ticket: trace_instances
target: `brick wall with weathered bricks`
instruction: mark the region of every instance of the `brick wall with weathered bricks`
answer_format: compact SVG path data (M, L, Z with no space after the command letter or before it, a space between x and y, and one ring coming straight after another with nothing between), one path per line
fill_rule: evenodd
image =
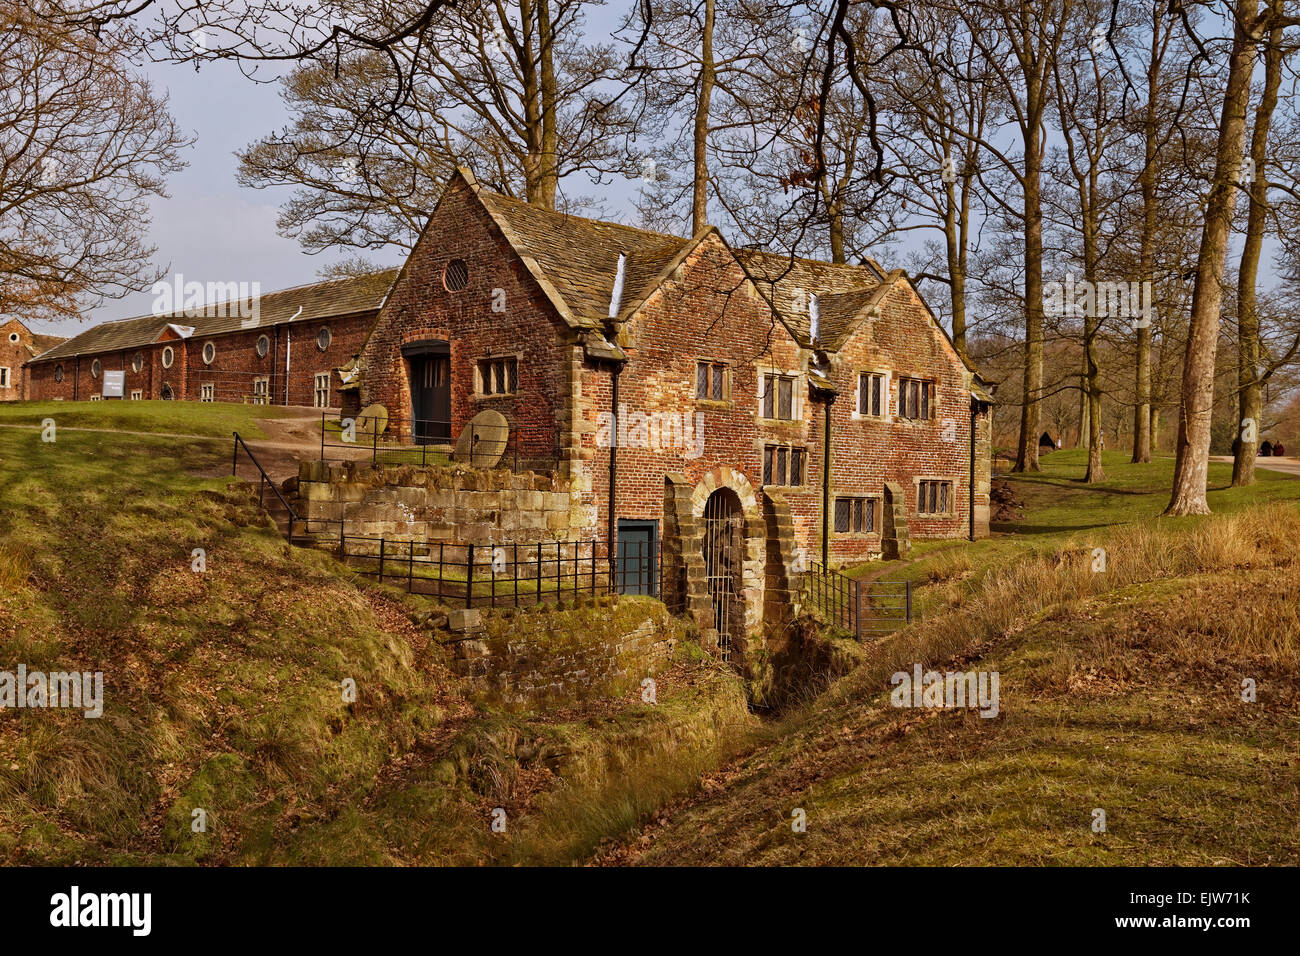
M401 346L425 339L445 340L450 343L452 434L456 436L472 416L483 409L495 409L505 415L521 444L521 457L554 458L561 447L557 422L568 386L572 337L553 313L536 283L499 233L467 184L457 177L440 202L435 217L441 228L426 230L409 257L363 349L363 403L381 402L399 422L412 417L409 361L403 358ZM499 397L475 393L475 364L483 358L512 356L518 360L518 393ZM456 292L446 288L443 272L452 259L461 259L468 265L468 284Z

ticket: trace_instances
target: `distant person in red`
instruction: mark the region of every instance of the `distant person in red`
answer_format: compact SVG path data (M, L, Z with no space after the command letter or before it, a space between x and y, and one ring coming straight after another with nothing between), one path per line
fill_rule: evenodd
M1282 443L1279 442L1274 444L1273 449L1273 456L1278 457L1285 455L1285 448Z

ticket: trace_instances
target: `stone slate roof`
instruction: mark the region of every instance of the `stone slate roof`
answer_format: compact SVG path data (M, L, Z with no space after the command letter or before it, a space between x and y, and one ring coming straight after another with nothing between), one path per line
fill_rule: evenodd
M547 210L480 188L467 171L460 171L524 263L547 292L565 320L575 329L601 330L607 320L620 252L627 255L624 289L618 320L628 319L713 227L690 239ZM853 319L902 272L887 275L874 261L864 265L832 264L760 250L734 250L740 265L766 296L801 344L809 344L807 292L819 294L822 320L821 345L834 350L852 327ZM591 348L611 356L618 350L592 335Z
M262 294L259 300L259 327L270 327L293 320L298 322L379 310L397 271L389 270L374 275L330 280ZM233 314L210 316L188 314L183 311L162 315L152 315L99 324L39 355L41 361L138 348L158 342L169 325L193 328L193 337L207 337L241 330L242 316L234 309Z
M649 296L660 283L665 272L694 241L588 218L549 211L475 187L479 198L527 267L553 288L548 290L566 322L577 328L601 328L608 318L620 252L627 255L620 318L626 315Z
M46 351L66 341L66 337L53 335L32 333L30 342L27 347L33 356L37 356Z
M897 271L887 276L875 264L859 265L826 263L763 250L739 249L734 252L742 266L763 294L767 295L801 345L809 345L808 293L816 293L819 298L821 321L820 343L823 348L836 350L853 326L853 321L863 309L875 303L902 273Z

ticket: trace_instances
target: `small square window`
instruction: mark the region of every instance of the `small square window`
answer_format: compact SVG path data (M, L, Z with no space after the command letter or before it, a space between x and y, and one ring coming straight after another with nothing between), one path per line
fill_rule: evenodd
M206 383L200 385L200 401L208 403L214 402L215 398L215 385L212 383Z
M870 533L875 531L875 523L877 499L870 497L840 497L835 499L834 522L835 533Z
M492 395L515 394L518 390L518 360L514 357L502 357L478 361L478 385L480 394Z
M948 481L928 480L918 481L917 504L917 514L945 515L949 513L950 503L952 496L952 483Z
M725 399L726 365L718 362L701 361L697 362L696 384L696 399L721 401Z
M768 445L764 447L763 464L763 476L762 481L765 486L798 486L803 484L807 453L805 448L778 445Z
M898 412L900 417L909 420L929 420L933 418L935 410L934 394L935 386L933 382L922 380L905 378L900 380L899 387Z

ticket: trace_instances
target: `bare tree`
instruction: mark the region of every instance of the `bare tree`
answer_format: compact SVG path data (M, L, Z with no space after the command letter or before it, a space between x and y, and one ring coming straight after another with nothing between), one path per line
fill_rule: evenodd
M133 70L124 40L108 32L95 35L75 26L57 29L36 18L22 3L0 0L0 81L5 109L0 113L0 312L35 318L78 315L106 298L117 298L146 287L159 276L149 263L154 250L142 239L149 224L148 197L164 195L165 175L182 167L179 155L187 142L168 113L166 100Z
M1263 411L1260 359L1260 326L1256 296L1259 265L1269 213L1269 145L1270 129L1282 79L1284 57L1289 51L1284 49L1284 0L1270 0L1271 23L1264 55L1264 78L1260 99L1255 110L1245 188L1249 201L1246 230L1239 264L1237 292L1239 437L1235 443L1232 483L1236 487L1253 484L1258 443L1256 435Z
M1182 380L1182 396L1173 487L1166 515L1209 514L1206 495L1214 385L1224 270L1242 161L1252 72L1257 47L1266 30L1265 19L1259 15L1257 0L1233 0L1232 33L1227 82L1221 107L1214 170L1198 257Z

